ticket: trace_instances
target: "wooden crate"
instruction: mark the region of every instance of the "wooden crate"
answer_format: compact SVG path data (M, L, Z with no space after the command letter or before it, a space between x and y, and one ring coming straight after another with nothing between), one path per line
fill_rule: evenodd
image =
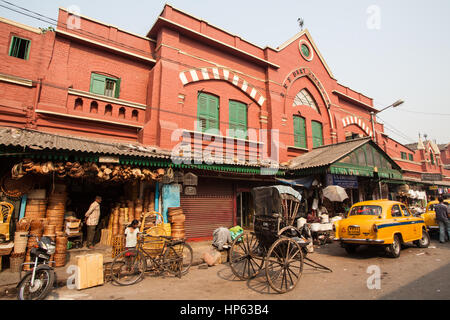
M90 288L104 284L103 259L103 254L89 254L87 255L77 256L76 258L78 269L78 276L76 282L76 286L77 290L80 290Z

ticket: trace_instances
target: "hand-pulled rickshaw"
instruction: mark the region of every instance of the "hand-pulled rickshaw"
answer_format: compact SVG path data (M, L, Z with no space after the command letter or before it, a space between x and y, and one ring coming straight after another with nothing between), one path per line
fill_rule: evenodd
M304 264L329 271L331 270L307 258L307 247L310 241L303 236L309 233L306 225L301 231L293 225L298 217L301 199L300 193L288 186L255 187L252 191L255 211L254 226L254 233L245 233L235 239L230 250L230 266L233 274L241 280L248 280L256 277L265 265L266 278L270 286L278 293L285 293L295 288L301 276ZM311 264L303 260L308 260Z

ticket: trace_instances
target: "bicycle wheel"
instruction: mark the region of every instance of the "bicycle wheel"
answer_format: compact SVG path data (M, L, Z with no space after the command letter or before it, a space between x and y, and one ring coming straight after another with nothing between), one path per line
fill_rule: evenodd
M166 251L163 256L162 265L166 271L167 270L170 273L179 276L181 276L182 266L182 261L183 259L181 255L172 247L168 247Z
M193 250L191 246L187 243L183 243L173 246L173 247L177 253L181 256L182 260L181 271L181 275L183 275L187 274L193 262Z
M53 286L55 279L55 275L53 270L45 269L39 269L39 267L36 271L35 278L33 286L31 285L32 271L29 272L25 275L20 284L17 292L19 300L43 300L48 294Z
M145 256L140 252L134 249L132 250L128 250L121 253L115 258L111 266L111 274L113 281L121 285L125 286L132 285L139 281L143 276L147 268Z

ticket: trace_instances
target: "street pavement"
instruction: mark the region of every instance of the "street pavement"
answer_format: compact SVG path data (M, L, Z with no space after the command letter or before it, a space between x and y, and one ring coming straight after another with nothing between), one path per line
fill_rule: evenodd
M53 291L47 300L342 300L395 300L399 299L414 300L450 300L450 243L441 244L433 238L429 248L421 249L411 244L402 250L400 258L396 259L388 258L382 250L366 247L360 247L356 254L350 256L336 243L326 245L316 249L314 253L307 256L332 269L332 273L317 270L305 265L302 277L294 290L285 294L278 294L270 288L263 270L254 280L240 281L233 275L229 266L225 264L204 269L194 265L188 274L180 279L172 276L158 276L147 274L141 282L129 287L119 286L111 282L99 287L78 291L64 287ZM200 251L208 247L197 246L197 258ZM15 299L10 296L2 299Z

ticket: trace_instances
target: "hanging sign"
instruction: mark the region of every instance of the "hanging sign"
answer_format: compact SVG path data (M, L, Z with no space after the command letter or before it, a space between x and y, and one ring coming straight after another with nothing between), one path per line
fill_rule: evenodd
M104 156L100 156L102 157L99 157L99 163L108 163L119 164L120 162L120 161L119 157Z
M353 189L358 189L358 180L356 176L337 175L327 174L327 185L336 185L344 188Z

